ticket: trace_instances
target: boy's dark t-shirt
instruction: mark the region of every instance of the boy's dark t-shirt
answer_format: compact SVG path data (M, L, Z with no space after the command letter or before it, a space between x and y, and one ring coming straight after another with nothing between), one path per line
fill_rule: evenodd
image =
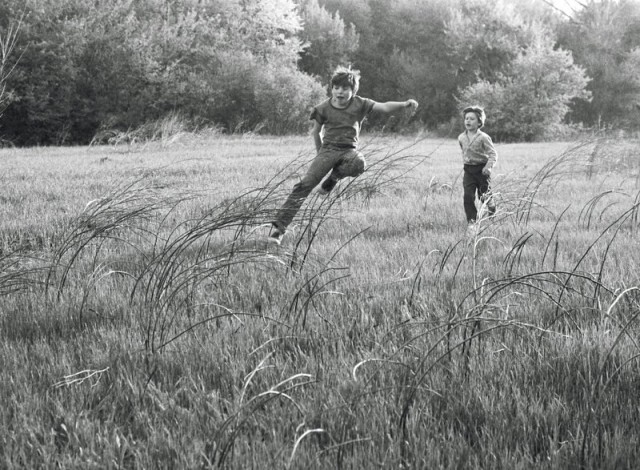
M331 145L339 147L352 148L356 148L358 141L362 123L366 116L372 111L375 101L370 99L354 95L346 108L342 109L337 108L331 105L331 99L326 100L313 108L310 119L316 121L324 127L323 145Z

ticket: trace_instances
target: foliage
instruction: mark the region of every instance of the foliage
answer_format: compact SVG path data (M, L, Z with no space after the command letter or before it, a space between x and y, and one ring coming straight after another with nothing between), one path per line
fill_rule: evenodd
M326 89L309 76L297 71L293 72L276 67L266 67L260 72L259 80L255 87L258 115L262 117L264 125L263 129L268 133L278 135L284 135L292 132L299 133L306 133L310 127L309 119L312 105L326 99Z
M291 0L227 0L215 2L143 0L66 0L61 2L28 2L24 31L15 49L23 56L10 83L18 99L2 123L2 132L18 144L52 144L89 142L99 129L112 128L122 130L139 126L177 111L195 121L227 125L226 130L233 131L255 110L252 101L234 107L219 98L229 87L244 82L243 73L250 69L254 78L233 89L235 93L244 91L255 96L256 89L246 90L247 85L257 86L262 70L279 67L295 76L300 75L295 65L303 44L297 36L301 29L299 17ZM309 106L307 102L290 102L294 113ZM305 92L290 95L303 98L314 91L309 85ZM224 68L234 56L234 75ZM224 115L227 122L210 120ZM273 116L265 112L262 116L268 121Z
M563 47L572 51L575 61L586 69L587 73L592 79L588 86L594 98L590 101L580 100L574 105L570 118L575 122L582 122L590 126L638 128L638 122L640 118L640 80L638 72L638 57L640 49L640 5L637 1L621 0L592 1L586 2L585 7L577 11L572 21L564 22L558 26L558 42Z
M0 124L0 136L19 145L89 143L99 133L111 131L124 133L177 114L199 127L210 127L229 132L297 133L306 131L306 115L337 65L351 64L362 72L361 95L380 101L416 98L421 104L411 126L444 129L455 124L461 97L510 106L514 104L533 113L522 122L505 121L504 139L536 139L550 134L558 122L567 121L593 126L636 128L640 115L640 84L637 69L640 46L640 4L630 0L577 2L571 19L539 0L396 0L58 0L6 0L0 4L0 38L14 37L12 54L2 53L4 70L13 70L2 78L0 103L6 110ZM551 75L542 82L557 83L557 75L566 77L569 85L554 95L537 94L536 75L522 64L541 56L541 63L532 63L531 70L543 70ZM368 126L394 130L398 125L385 117L371 115ZM580 70L560 56L570 53ZM20 21L20 35L11 29ZM510 112L494 108L495 116ZM515 91L520 86L534 94ZM588 93L579 87L586 83Z
M2 113L10 103L16 99L14 92L7 88L7 81L20 58L12 58L22 21L22 17L14 23L10 23L6 28L6 33L0 29L0 117L2 117Z
M554 49L552 41L545 35L540 35L527 47L520 50L510 65L508 74L493 81L481 80L463 90L459 99L461 109L468 104L477 103L485 107L489 117L485 128L496 140L509 141L530 141L541 139L562 123L572 101L577 98L588 99L590 94L585 91L587 80L583 69L574 65L570 53L559 49Z
M431 127L451 117L455 108L453 93L456 87L451 63L447 54L448 46L444 32L444 25L450 14L450 4L442 0L427 0L423 1L405 0L390 2L379 0L323 0L328 10L341 14L345 21L353 23L360 36L360 47L353 56L353 63L362 72L361 95L380 101L416 98L421 103L414 118ZM385 124L372 117L371 124Z
M327 84L332 73L338 66L350 63L355 52L359 46L359 36L353 24L345 25L338 11L332 14L319 4L317 0L304 0L300 2L301 17L304 27L301 34L301 38L305 46L301 54L299 63L301 70L311 75L318 76L322 83Z
M315 103L325 98L325 90L310 77L298 71L265 64L250 53L237 53L217 54L220 66L213 77L218 85L211 93L209 98L211 105L207 117L233 132L252 132L263 131L275 134L285 134L291 132L306 132L309 128L309 103Z
M473 0L461 4L460 8L453 11L450 19L446 25L446 31L449 42L451 59L457 65L457 81L460 87L472 84L479 80L494 82L502 76L509 75L509 68L521 49L527 45L531 39L529 32L531 28L525 28L525 22L517 12L516 7L501 1L497 2L490 2L486 0Z

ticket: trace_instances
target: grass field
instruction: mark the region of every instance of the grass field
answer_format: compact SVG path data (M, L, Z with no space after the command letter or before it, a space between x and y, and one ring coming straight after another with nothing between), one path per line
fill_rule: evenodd
M498 214L481 220L473 236L467 236L462 205L461 160L456 141L364 136L369 169L359 179L344 181L326 199L312 194L279 248L266 244L267 224L313 155L311 138L217 137L144 145L0 150L0 398L0 468L288 468L297 469L482 468L499 469L634 468L640 456L639 356L640 352L639 236L640 168L638 141L597 139L578 142L500 145L494 180Z

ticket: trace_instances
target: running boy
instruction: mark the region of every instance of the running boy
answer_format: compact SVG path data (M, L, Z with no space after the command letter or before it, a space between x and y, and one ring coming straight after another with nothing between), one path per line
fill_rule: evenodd
M492 167L497 163L497 154L490 136L481 130L486 120L485 110L478 106L465 107L462 114L464 118L465 132L459 135L458 140L462 153L464 168L463 184L464 192L464 209L468 224L472 226L476 222L477 214L475 203L477 191L480 201L485 202L490 215L495 214L496 207L490 193Z
M276 243L280 243L288 227L306 198L330 171L329 175L323 182L319 192L326 195L335 187L339 179L358 176L364 172L366 163L363 155L356 150L362 123L370 112L393 113L409 107L413 113L418 106L418 102L412 99L401 102L392 101L381 103L357 95L360 77L359 71L339 67L331 78L331 97L313 108L310 118L315 123L312 132L317 154L302 180L294 186L290 195L278 213L271 227L270 240Z

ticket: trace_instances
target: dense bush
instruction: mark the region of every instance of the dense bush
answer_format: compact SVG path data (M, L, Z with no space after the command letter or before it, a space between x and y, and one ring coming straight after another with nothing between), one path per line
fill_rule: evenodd
M542 138L561 124L568 111L572 99L579 98L588 99L589 93L585 91L587 80L583 69L574 65L570 54L560 49L555 49L548 38L539 37L525 49L521 50L511 64L509 74L492 82L481 80L463 90L459 99L461 108L468 104L475 103L483 105L490 116L486 127L488 131L496 140L507 141L532 141Z
M640 2L633 0L610 0L599 2L588 2L585 8L577 10L574 20L561 23L558 28L558 42L563 48L571 50L576 61L584 67L591 80L587 87L592 95L592 100L578 100L572 107L570 116L573 121L582 122L589 126L637 129L640 121L640 35Z
M259 81L256 85L256 99L258 112L263 118L264 130L271 134L284 134L292 132L306 132L310 126L309 122L311 107L322 100L327 98L326 90L311 77L300 72L293 72L275 67L269 67L262 71Z
M350 62L359 47L359 36L353 24L345 25L338 11L331 13L317 2L319 0L299 0L300 12L304 27L301 36L305 46L300 58L299 65L301 70L313 76L317 76L323 83L327 83L330 76L337 66Z
M15 53L20 59L8 85L17 99L7 111L0 128L0 134L21 145L43 144L88 143L98 130L135 128L177 112L197 122L219 127L229 132L263 129L284 133L283 123L290 124L309 106L309 101L318 95L319 85L298 70L296 62L303 46L297 35L302 28L292 0L222 0L213 2L142 0L72 0L39 2L31 1L21 7L22 0L9 0L1 9L6 18L16 18L23 7L26 14ZM301 88L286 93L286 106L295 119L283 118L284 105L275 111L264 109L266 103L273 104L274 89L285 86L271 80L284 80L288 86ZM300 126L287 129L299 131Z

